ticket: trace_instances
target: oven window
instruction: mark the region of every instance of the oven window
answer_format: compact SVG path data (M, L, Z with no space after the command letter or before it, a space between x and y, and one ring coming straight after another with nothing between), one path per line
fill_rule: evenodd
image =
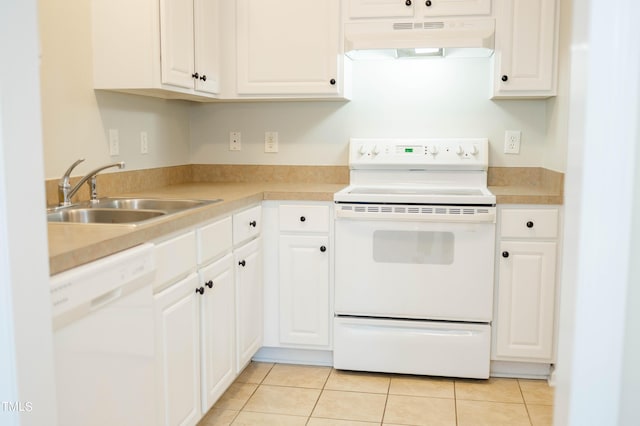
M375 262L382 263L430 264L448 265L453 263L454 253L454 234L450 232L408 231L392 231L381 230L373 232L373 258Z

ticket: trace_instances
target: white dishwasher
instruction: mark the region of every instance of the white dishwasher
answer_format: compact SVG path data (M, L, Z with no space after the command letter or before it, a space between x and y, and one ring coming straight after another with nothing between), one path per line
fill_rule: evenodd
M58 415L58 424L62 426L103 426L149 425L156 424L154 398L155 379L154 372L154 334L152 284L156 271L152 244L144 244L51 277L51 290L53 310L54 351Z

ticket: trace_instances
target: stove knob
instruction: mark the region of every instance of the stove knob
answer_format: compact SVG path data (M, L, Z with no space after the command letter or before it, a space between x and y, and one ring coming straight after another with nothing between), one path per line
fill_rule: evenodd
M456 154L460 156L464 154L464 150L462 146L461 145L457 145L459 146L457 147L455 153L456 151Z
M375 145L372 152L375 156L376 155L380 154L381 150L379 146L377 145Z
M476 145L473 145L470 150L469 153L474 156L478 154L478 149Z
M429 147L428 152L431 154L435 156L437 153L438 155L439 150L437 145L433 145Z
M358 152L359 152L359 154L363 156L368 154L368 150L366 146L365 145L361 145Z

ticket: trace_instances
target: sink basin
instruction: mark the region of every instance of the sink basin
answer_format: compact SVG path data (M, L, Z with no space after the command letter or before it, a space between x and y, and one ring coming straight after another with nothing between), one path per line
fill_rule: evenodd
M94 206L98 208L111 209L152 210L160 210L166 212L174 212L197 207L221 200L208 201L202 200L176 199L164 199L142 198L102 198Z
M84 202L65 207L52 208L47 211L47 217L49 222L116 224L135 224L190 209L222 201L221 199L209 200L145 198L116 198L108 197L92 202Z
M126 210L93 208L70 208L48 213L48 221L53 222L91 223L99 223L101 224L110 223L122 224L135 223L167 214L163 211L147 210Z

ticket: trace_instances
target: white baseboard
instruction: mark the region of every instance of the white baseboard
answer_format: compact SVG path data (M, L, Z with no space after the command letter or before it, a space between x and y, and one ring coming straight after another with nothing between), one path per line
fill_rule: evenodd
M265 362L291 364L325 366L333 366L333 352L329 350L315 350L273 347L262 347L254 356L252 360L259 362ZM520 362L500 361L491 361L490 374L491 377L519 378L528 379L541 379L548 380L550 386L554 386L555 382L555 373L553 364Z
M333 355L332 351L326 350L313 350L271 347L262 347L254 356L252 359L259 362L268 362L290 364L312 365L323 366L333 366Z
M491 377L521 378L536 379L543 379L547 380L550 378L552 371L552 364L521 362L499 361L491 361L490 373Z

